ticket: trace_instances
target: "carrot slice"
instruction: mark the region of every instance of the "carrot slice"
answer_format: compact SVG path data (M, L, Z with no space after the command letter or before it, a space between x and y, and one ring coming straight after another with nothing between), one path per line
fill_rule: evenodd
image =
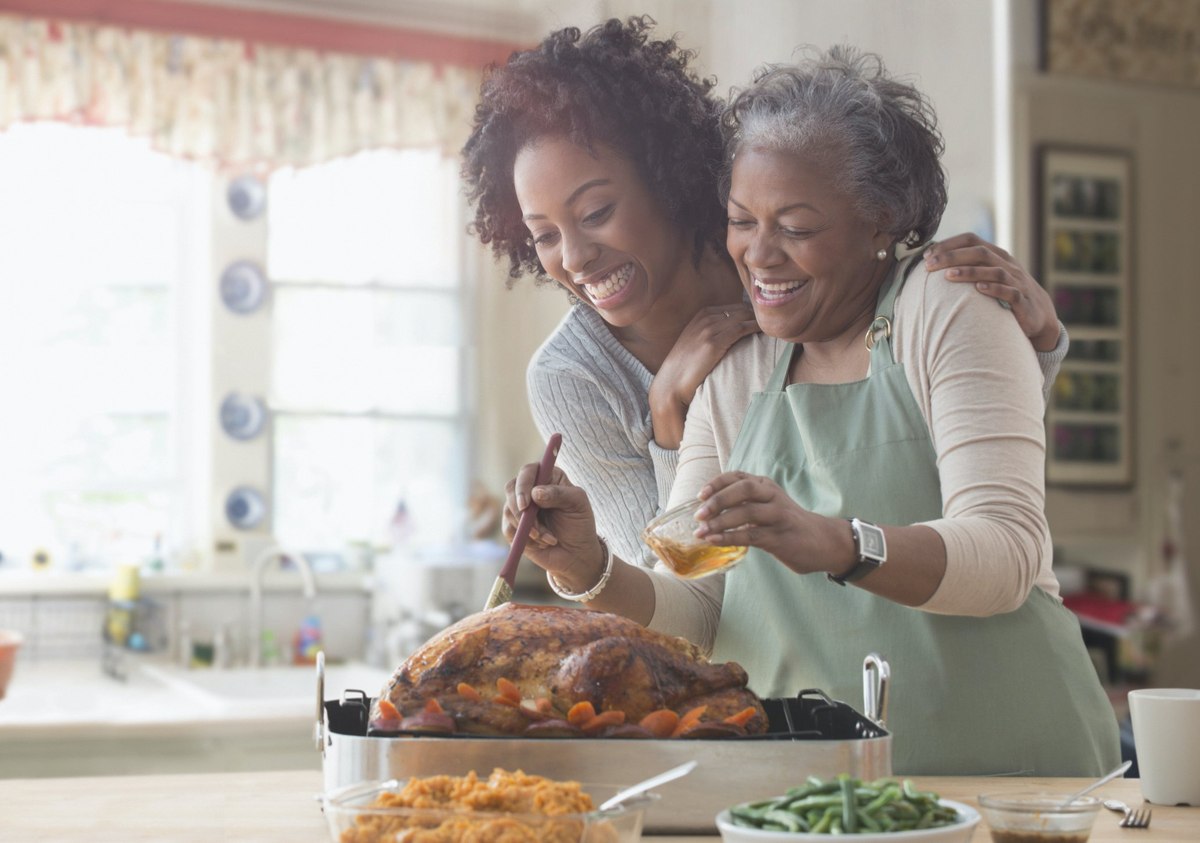
M517 686L509 680L501 676L497 681L497 687L501 696L505 697L519 704L522 698L521 693Z
M535 702L535 707L538 712L548 715L553 712L553 707L549 698L543 697L538 697Z
M680 716L674 711L670 709L659 709L648 714L639 722L640 726L648 731L656 738L666 738L671 737L680 720Z
M385 719L392 720L398 720L402 719L402 715L393 703L384 697L379 700L379 708L381 716Z
M509 697L502 695L497 695L492 698L492 702L498 704L516 708L520 706L520 700L515 700Z
M425 702L424 711L427 713L444 713L444 709L435 698L430 698Z
M579 727L596 716L595 708L590 701L582 701L573 705L568 712L567 719L570 724Z
M757 711L753 706L749 706L736 713L725 718L722 722L744 727L755 715Z
M673 731L671 737L679 737L683 732L699 723L700 719L707 708L707 705L701 705L691 709L683 715Z
M467 683L462 682L457 685L456 691L459 695L469 700L479 702L482 698L477 690Z
M610 710L596 715L586 722L581 727L585 733L597 732L608 726L614 726L623 724L625 720L625 712L617 710Z

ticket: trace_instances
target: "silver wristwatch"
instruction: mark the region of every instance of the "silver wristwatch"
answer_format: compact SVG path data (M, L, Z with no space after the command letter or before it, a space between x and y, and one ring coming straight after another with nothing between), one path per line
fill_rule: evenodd
M887 559L886 541L883 530L874 524L852 517L849 521L856 551L856 563L845 575L837 576L831 573L826 574L829 580L843 586L848 582L854 582L880 567Z

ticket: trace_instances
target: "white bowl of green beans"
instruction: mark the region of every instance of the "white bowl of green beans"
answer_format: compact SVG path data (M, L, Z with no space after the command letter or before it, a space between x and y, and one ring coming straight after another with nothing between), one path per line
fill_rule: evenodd
M936 794L917 790L909 780L884 779L866 782L845 775L823 780L815 777L779 796L733 806L717 815L716 824L725 843L796 843L825 840L832 835L851 835L864 843L966 843L980 820L980 813L969 805L939 798Z

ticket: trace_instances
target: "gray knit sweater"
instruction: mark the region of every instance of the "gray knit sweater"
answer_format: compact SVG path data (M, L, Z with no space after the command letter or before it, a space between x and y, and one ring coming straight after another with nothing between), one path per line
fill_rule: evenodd
M675 476L678 452L661 448L654 442L648 396L653 374L616 340L601 317L589 306L580 304L573 307L533 357L526 374L532 416L544 440L555 432L563 433L563 444L557 462L573 484L587 490L600 534L619 558L653 567L654 556L640 538L641 529L660 511L660 503L666 503ZM1045 379L1044 394L1048 393L1068 348L1066 329L1060 327L1059 344L1054 350L1037 355Z

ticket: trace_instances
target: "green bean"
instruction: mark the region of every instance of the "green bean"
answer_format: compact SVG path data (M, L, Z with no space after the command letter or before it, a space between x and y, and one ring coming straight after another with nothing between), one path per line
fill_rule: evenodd
M748 803L743 807L754 810L759 810L767 808L775 804L780 800L776 799L769 799L752 803Z
M864 782L844 774L826 781L810 775L802 785L788 789L782 796L733 806L730 812L735 825L777 831L825 834L859 834L933 828L960 822L956 810L940 803L937 794L917 790L911 780L898 781L886 779Z
M836 780L832 780L828 783L814 777L809 777L806 783L806 785L789 789L785 794L790 797L797 798L812 796L823 795L836 792L840 789L840 783Z
M843 795L830 795L828 796L809 796L796 800L792 800L787 803L787 810L806 810L814 808L824 808L834 806L841 806L844 800Z
M889 786L882 789L878 796L876 797L867 804L865 809L869 814L873 814L902 796L900 789L893 786Z
M779 824L785 827L787 831L798 832L808 830L808 825L799 817L787 811L777 809L767 812L764 818L767 821Z
M739 806L731 809L731 816L735 819L743 819L752 824L760 821L765 817L766 809L753 809Z
M827 833L831 827L837 808L830 808L826 810L817 823L813 824L810 829L811 833Z
M840 777L842 803L842 828L849 833L854 833L857 829L857 800L854 787L854 782L847 777Z
M856 814L857 823L870 832L877 833L884 829L864 808L857 808L855 812Z

